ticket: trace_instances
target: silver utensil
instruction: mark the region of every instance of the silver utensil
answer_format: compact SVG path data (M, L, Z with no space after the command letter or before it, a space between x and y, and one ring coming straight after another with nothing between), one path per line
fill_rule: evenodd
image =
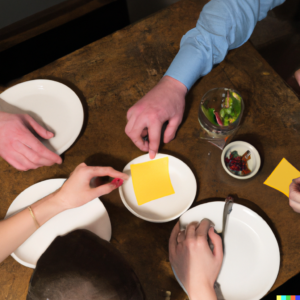
M226 227L227 217L231 212L232 210L232 206L234 202L233 198L230 196L228 196L225 200L225 202L223 212L222 231L219 233L215 232L221 236L223 248L223 254L224 252L224 239L225 231ZM214 289L218 300L225 300L222 293L220 284L217 282L215 282L214 285ZM211 251L213 251L214 247L209 237L208 236L208 241Z
M230 196L228 196L225 200L225 202L223 212L222 231L220 232L216 232L216 229L215 232L221 237L222 241L223 251L224 253L224 241L225 229L227 220L227 216L231 213L232 209L232 206L234 202L233 198ZM207 237L209 246L211 250L212 252L214 248L214 246L209 237L208 235Z
M225 203L223 213L223 220L222 231L218 234L221 236L222 240L223 248L223 253L224 251L224 240L226 225L227 220L227 216L231 213L232 209L232 206L234 202L233 197L229 196L225 199Z
M228 196L225 200L225 202L223 212L222 231L219 233L215 232L221 236L223 248L223 254L224 252L224 239L225 231L226 227L227 217L231 212L232 210L232 206L234 202L233 198L230 196ZM220 285L218 282L215 282L214 285L214 289L218 300L225 300L222 293ZM209 237L208 236L208 241L211 251L213 251L214 247Z

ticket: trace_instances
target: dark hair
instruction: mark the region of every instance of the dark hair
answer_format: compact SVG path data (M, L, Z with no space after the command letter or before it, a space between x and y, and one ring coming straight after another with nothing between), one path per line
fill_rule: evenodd
M144 300L144 295L140 283L136 275L122 256L109 242L103 240L93 233L87 230L77 230L62 237L57 237L40 258L30 281L27 300L103 300Z

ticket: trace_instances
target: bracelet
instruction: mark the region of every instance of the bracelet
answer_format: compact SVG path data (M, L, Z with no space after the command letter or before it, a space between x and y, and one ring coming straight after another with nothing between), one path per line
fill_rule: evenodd
M35 223L38 229L40 226L32 210L31 206L29 206L27 207Z

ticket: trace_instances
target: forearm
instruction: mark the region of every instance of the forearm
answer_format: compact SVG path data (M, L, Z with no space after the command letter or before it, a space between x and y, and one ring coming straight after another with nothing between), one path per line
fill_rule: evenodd
M88 167L85 163L81 163L73 172L61 188L49 195L31 205L34 216L40 226L56 215L68 209L79 207L87 203L96 198L108 193L117 188L116 184L109 183L93 188L90 187L91 178L102 176L108 176L125 180L126 180L130 177L123 173L117 171L110 167ZM38 229L38 227L28 208L25 208L23 211L18 213L11 217L0 222L0 262L2 261L15 250Z
M11 217L0 222L0 263L8 256L13 252L24 242L38 229L36 224L30 213L30 212L27 208L22 211ZM65 209L59 204L55 193L54 193L31 205L32 210L36 219L40 226L56 215Z
M166 73L165 74L182 82L189 90L196 80L210 72L213 66L221 62L225 57L229 50L240 46L247 41L252 33L257 21L263 19L267 14L268 10L284 2L284 0L210 0L204 7L197 22L196 27L185 34L182 39L179 51Z

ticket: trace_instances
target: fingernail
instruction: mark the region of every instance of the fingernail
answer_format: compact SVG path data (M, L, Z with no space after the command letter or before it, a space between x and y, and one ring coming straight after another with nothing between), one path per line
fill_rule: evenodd
M48 131L47 134L49 137L50 138L54 136L54 134L52 132Z
M196 227L194 228L199 228L197 227L201 224L199 222L195 221L192 222L188 225L192 225Z
M203 218L201 222L205 220L209 222L209 227L215 227L215 225L210 219L206 218L204 218L204 220Z
M119 178L116 178L112 180L111 183L112 184L117 187L119 187L123 184L123 180Z
M154 159L156 155L156 154L153 150L149 150L149 153L150 159Z

